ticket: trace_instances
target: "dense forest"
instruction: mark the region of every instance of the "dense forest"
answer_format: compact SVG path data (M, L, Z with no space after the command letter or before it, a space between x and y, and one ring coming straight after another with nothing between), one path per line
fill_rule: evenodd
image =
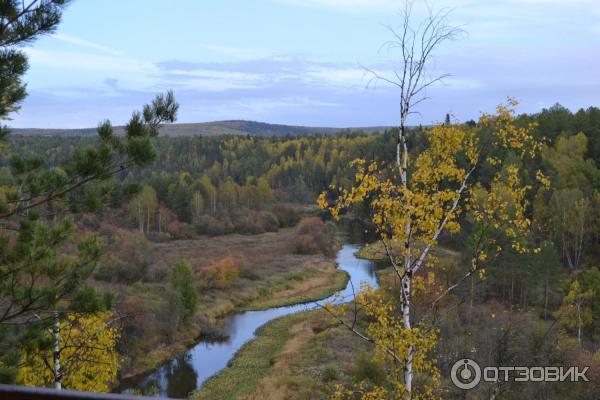
M152 262L156 251L150 243L235 233L260 234L295 225L308 211L318 195L332 185L347 187L352 186L355 169L347 166L356 158L375 160L383 164L394 162L393 148L397 129L379 133L271 138L243 136L156 138L157 162L141 169L133 168L115 175L108 190L101 184L88 186L66 206L75 214L79 232L93 231L104 237L107 253L93 273L93 286L117 295L115 307L124 314L142 315L158 305L159 311L155 319L125 318L118 352L127 356L127 368L138 370L141 356L158 343L181 342L175 331L182 324L191 324L204 334L219 337L214 318L227 311L216 311L212 292L225 297L241 283L260 279L250 268L252 257L244 259L223 255L192 266L171 261L175 266ZM574 113L558 105L537 114L519 116L515 122L521 126L534 126L533 134L544 143L538 158L519 165L523 176L533 178L539 169L552 183L549 190L538 189L530 192L531 237L525 240L540 246L540 254L523 254L509 249L489 264L484 280L462 286L459 291L469 303L477 305L470 313L482 313L487 308L499 307L533 315L521 325L554 320L578 341L576 348L596 351L600 318L600 272L596 263L600 250L600 172L598 165L600 158L600 110L594 107ZM34 137L13 135L10 140L11 158L0 159L0 194L7 199L20 180L13 174L15 155L28 159L40 157L52 168L64 168L62 161L95 144L95 138ZM297 238L287 239L300 254L330 254L331 237L307 219ZM468 226L458 235L445 235L439 240L448 247L467 254L477 228L466 220ZM349 227L362 236L374 228L363 216L367 209L359 209L348 215ZM414 157L427 145L426 128L412 128L408 136ZM194 288L186 287L191 275L199 273L202 281L199 299ZM582 310L581 318L561 315L574 304ZM246 304L264 291L264 287L232 303ZM455 273L453 263L459 261L446 260L446 279L451 280ZM489 182L491 172L481 168L474 179ZM457 334L458 327L442 327L442 335ZM521 338L517 348L532 346L531 338ZM467 335L477 322L471 321L460 335ZM467 129L483 129L471 121L463 125ZM190 322L198 310L198 303L203 317ZM54 212L61 209L59 204L45 211ZM176 300L178 291L188 302Z

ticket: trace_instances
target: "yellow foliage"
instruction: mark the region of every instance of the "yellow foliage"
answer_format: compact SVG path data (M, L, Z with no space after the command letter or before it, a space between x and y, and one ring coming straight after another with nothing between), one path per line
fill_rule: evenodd
M116 350L116 345L120 335L118 330L111 323L115 315L109 312L103 312L92 315L78 314L70 314L60 325L60 362L62 374L62 384L65 388L85 391L106 392L110 390L110 384L116 380L119 364L119 357ZM52 348L24 354L25 364L19 369L17 380L19 384L30 386L48 386L54 384L54 366Z
M429 288L433 288L432 296L437 297L445 288L436 283L436 276L434 270L424 276L416 274L418 269L431 264L427 259L442 232L458 233L461 229L460 216L467 213L481 230L487 244L476 249L471 264L471 273L477 272L482 280L485 272L484 264L503 249L490 235L484 235L488 227L504 234L509 246L521 254L530 251L524 240L532 223L527 216L528 202L526 197L532 186L523 185L518 166L492 154L502 154L507 151L523 159L536 156L541 149L541 144L532 134L535 125L531 124L524 126L517 124L514 114L515 101L510 99L507 106L499 106L495 115L483 114L476 127L446 124L434 126L425 131L426 147L409 162L408 153L399 147L396 166L381 165L361 159L354 160L350 166L356 169L355 182L351 188L333 187L339 194L331 206L326 192L319 196L318 205L338 220L342 212L367 202L371 217L396 272L402 283L397 293L386 294L384 290L366 290L357 297L356 301L372 321L367 328L367 334L375 344L374 359L385 366L388 376L386 387L367 387L362 383L347 390L340 386L334 399L353 398L353 394L360 393L360 399L399 398L428 399L437 398L436 388L439 383L439 374L434 361L427 357L437 341L437 332L425 326L410 324L411 297L420 296ZM412 360L413 373L427 378L418 390L412 388L409 394L403 382L404 372ZM489 164L496 172L489 183L475 183L472 174L483 162ZM550 181L539 171L535 177L546 188Z

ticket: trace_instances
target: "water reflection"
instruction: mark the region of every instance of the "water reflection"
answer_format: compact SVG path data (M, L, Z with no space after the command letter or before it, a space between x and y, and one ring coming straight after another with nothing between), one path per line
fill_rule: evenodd
M155 371L131 386L129 390L133 389L147 393L150 387L156 386L158 396L185 397L192 391L199 387L210 377L226 367L228 362L242 345L255 337L255 332L259 327L276 318L301 311L312 309L317 306L313 303L309 303L257 311L250 311L234 315L226 321L225 330L230 336L228 340L216 343L200 342L186 352L184 356L173 360L160 367ZM351 278L346 288L339 293L339 297L333 296L321 302L332 301L338 303L351 300L353 295L353 286L356 293L360 291L362 283L366 283L374 287L377 285L374 263L366 260L359 259L353 255L361 247L357 245L344 245L337 254L336 260L339 268L347 272Z
M165 378L167 390L167 396L175 398L183 397L187 397L188 394L196 389L197 374L190 362L190 356L187 354L182 357L176 359L172 361L169 367Z

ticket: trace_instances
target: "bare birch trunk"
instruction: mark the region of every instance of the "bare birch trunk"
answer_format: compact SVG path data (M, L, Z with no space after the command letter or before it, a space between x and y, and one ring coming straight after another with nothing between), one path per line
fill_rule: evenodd
M58 312L55 311L54 314L55 321L53 331L54 340L53 353L53 363L54 385L55 389L61 390L62 386L62 374L60 360L60 322Z

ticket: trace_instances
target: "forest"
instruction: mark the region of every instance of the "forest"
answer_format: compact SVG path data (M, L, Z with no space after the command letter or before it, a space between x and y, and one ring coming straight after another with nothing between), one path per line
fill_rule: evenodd
M218 131L203 135L196 124L175 124L180 114L179 96L171 89L153 97L118 128L102 119L93 134L20 134L4 125L0 131L0 396L27 387L52 388L77 399L81 391L118 394L124 399L139 396L229 399L597 399L600 388L600 110L593 105L574 111L558 104L535 113L520 113L518 101L509 98L475 120L458 121L448 113L431 125L410 124L416 105L427 99L423 91L447 76L432 77L425 72L436 46L455 39L463 31L447 23L447 14L429 12L424 21L414 26L411 2L403 3L401 32L391 29L393 48L402 50L400 67L390 79L366 68L372 78L393 85L398 91L399 120L396 127L315 131L311 128L235 121L215 122ZM69 1L55 0L26 2L0 1L0 119L8 120L18 111L27 95L24 79L29 55L20 47L56 30Z
M157 160L151 166L118 173L110 190L97 197L82 193L81 201L69 201L77 232L94 232L105 240L105 253L91 276L92 286L114 296L114 306L120 313L134 315L159 306L158 318L149 321L142 316L124 319L116 351L130 360L121 365L137 370L133 364L150 362L138 360L160 342L173 345L182 340L174 330L181 323L207 335L220 336L217 319L240 305L246 307L267 291L266 285L232 299L236 287L249 287L245 280L263 280L252 268L253 254L230 256L222 250L213 250L216 259L205 256L178 263L178 251L166 250L171 241L198 240L206 246L207 238L233 234L256 235L294 227L304 215L318 215L326 221L332 219L312 206L320 193L332 185L351 186L355 169L347 168L350 161L364 156L383 163L393 160L392 148L396 129L380 133L278 138L260 138L244 136L156 138ZM520 319L520 330L539 330L551 325L548 342L565 346L564 354L547 354L564 362L575 356L591 362L598 339L600 275L596 261L600 253L599 194L600 177L598 148L593 142L600 125L600 110L593 107L573 113L558 105L534 115L520 115L514 119L518 126L535 126L531 134L545 141L537 159L520 165L522 175L534 179L539 170L553 183L548 190L541 185L528 193L532 231L528 240L541 246L538 254L520 254L513 250L505 251L487 266L485 279L465 285L460 290L473 313L506 313L499 325ZM11 154L26 158L41 155L50 167L60 167L61 160L70 159L77 149L92 145L95 139L16 136L10 138ZM305 216L300 236L285 233L298 253L331 255L334 239ZM464 217L469 227L455 235L449 234L439 239L443 246L467 255L477 229ZM361 238L374 238L374 226L364 221L365 210L356 209L339 229ZM4 197L20 182L8 158L3 158L0 174ZM466 325L440 328L443 335L469 335L468 330L486 331L497 327L479 326L479 318ZM416 156L424 145L424 128L412 128L408 136ZM444 261L448 282L457 274L455 263L469 262L460 255ZM510 332L523 342L513 344L515 351L534 346L535 337L522 336L522 332ZM193 302L174 307L173 291L183 291ZM187 280L176 275L200 273L196 286L186 288ZM376 243L366 248L367 257L381 258ZM173 253L160 263L152 262L159 252ZM482 169L475 180L490 180L490 172ZM574 306L581 306L581 318L568 311ZM464 129L480 129L477 123L467 122ZM90 185L85 190L96 194L102 190ZM270 292L277 292L277 283L269 282ZM202 316L191 323L191 315ZM228 306L221 303L228 296Z

